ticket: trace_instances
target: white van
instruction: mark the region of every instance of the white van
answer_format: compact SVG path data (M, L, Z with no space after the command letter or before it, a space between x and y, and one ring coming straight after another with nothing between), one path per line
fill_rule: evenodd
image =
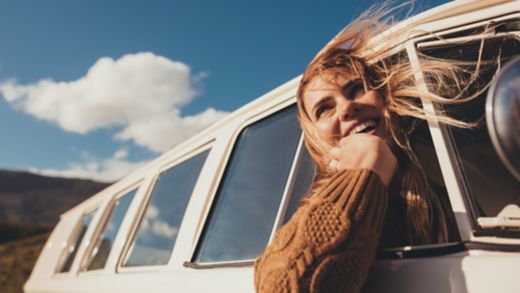
M253 262L269 242L277 228L284 224L295 210L299 200L311 183L314 175L314 164L303 145L302 135L296 119L295 94L299 81L297 77L231 114L225 119L65 213L49 238L24 288L26 293L63 292L253 292ZM451 243L391 248L381 251L365 286L364 292L520 292L520 180L515 175L512 157L520 153L498 154L493 147L486 125L472 130L453 129L430 120L420 126L414 134L425 146L421 159L431 177L448 195L454 220L450 228L457 235ZM420 68L420 55L462 60L476 60L482 46L483 58L500 58L503 65L520 54L520 1L454 1L405 20L373 41L386 58L408 58L415 68ZM486 93L474 102L448 109L456 117L471 119L483 118ZM480 70L482 82L492 79L494 68ZM426 111L437 111L439 106L424 102ZM518 133L520 127L516 124L512 131ZM417 80L427 78L418 73Z

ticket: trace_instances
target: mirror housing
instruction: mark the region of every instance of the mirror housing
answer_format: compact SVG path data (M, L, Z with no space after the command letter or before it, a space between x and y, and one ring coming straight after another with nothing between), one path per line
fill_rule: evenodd
M520 57L517 57L506 64L494 80L488 92L486 103L486 118L487 126L494 148L505 166L519 181L520 179Z

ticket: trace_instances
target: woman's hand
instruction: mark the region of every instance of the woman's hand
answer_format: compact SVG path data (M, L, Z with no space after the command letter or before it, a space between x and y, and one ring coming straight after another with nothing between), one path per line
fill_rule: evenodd
M397 159L386 142L382 138L368 134L361 133L353 135L347 136L341 139L338 147L332 149L330 155L334 159L329 166L337 171L347 169L369 169L377 173L380 177L385 185L389 184L397 168Z

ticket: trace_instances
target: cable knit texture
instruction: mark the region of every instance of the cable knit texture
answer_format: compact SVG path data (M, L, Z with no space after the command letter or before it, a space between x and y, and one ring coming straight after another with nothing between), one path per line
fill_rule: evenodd
M288 223L277 231L272 242L255 263L255 286L258 293L286 292L359 292L375 257L386 209L388 198L387 189L376 174L369 169L342 171L330 177L328 183L311 195L307 204L299 208Z

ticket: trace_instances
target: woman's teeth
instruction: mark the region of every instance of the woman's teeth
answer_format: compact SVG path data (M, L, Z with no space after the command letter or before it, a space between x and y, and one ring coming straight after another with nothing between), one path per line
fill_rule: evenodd
M368 120L364 121L359 124L350 131L348 135L350 135L368 131L373 129L376 127L377 123L376 121L372 120Z

